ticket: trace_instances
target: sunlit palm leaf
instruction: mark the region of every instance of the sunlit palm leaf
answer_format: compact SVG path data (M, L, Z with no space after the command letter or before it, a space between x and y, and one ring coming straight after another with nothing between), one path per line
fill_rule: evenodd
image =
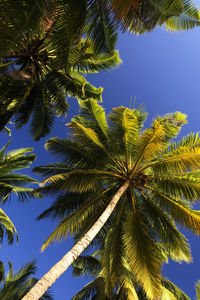
M133 270L137 280L141 283L147 295L151 300L159 296L161 292L160 269L161 267L161 259L158 254L158 250L155 245L153 239L149 236L141 215L135 214L131 210L126 212L127 223L124 229L124 233L123 237L125 245L126 253L129 260L130 265Z

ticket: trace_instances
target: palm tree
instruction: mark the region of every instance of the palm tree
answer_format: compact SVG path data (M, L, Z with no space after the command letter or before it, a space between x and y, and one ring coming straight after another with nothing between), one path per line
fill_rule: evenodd
M14 172L24 168L28 168L37 157L33 154L27 154L32 151L32 148L23 148L6 152L6 150L10 142L0 150L0 200L2 204L11 199L11 195L14 194L17 196L20 202L23 202L31 198L34 198L35 196L40 197L40 193L33 195L33 190L27 186L32 183L37 183L37 181L30 177L26 175L21 174ZM14 236L18 237L17 232L12 222L2 209L0 209L0 242L2 242L5 234L7 238L10 245L14 240Z
M0 113L0 131L13 116L17 128L19 128L28 122L32 116L31 125L31 133L34 139L38 140L49 133L54 121L55 116L66 115L69 107L66 96L84 100L91 97L99 101L101 100L103 89L92 86L80 73L96 73L100 71L115 68L121 62L118 53L113 47L109 53L96 53L92 42L89 38L85 39L81 39L85 16L85 5L83 0L69 1L44 1L34 0L32 6L28 1L24 1L21 6L18 2L14 5L9 1L5 1L0 4L0 19L3 21L0 27L1 39L3 46L0 50L0 57L1 61L0 68L0 102L1 106ZM3 32L7 33L6 37Z
M109 217L115 218L113 228L107 237L108 248L111 256L114 246L118 251L110 267L115 268L115 262L120 263L122 247L118 247L122 243L132 272L150 299L156 299L161 294L161 266L163 261L157 243L169 244L178 259L187 261L191 260L189 248L184 236L179 232L174 222L192 231L196 234L200 234L200 214L191 207L192 203L197 202L200 194L199 168L200 164L200 142L198 134L190 134L177 143L171 141L179 132L182 126L186 121L186 116L179 112L156 118L149 129L142 130L146 114L142 108L132 109L124 107L114 108L108 117L108 123L102 107L97 104L95 100L90 100L82 103L80 115L72 119L68 126L70 133L69 138L64 140L53 138L46 142L46 149L63 158L62 162L54 163L41 167L34 168L36 172L47 177L43 182L39 191L45 194L58 194L57 200L51 207L41 214L38 219L48 217L61 219L60 223L42 246L43 251L52 241L59 241L67 237L68 232L72 234L79 234L79 239L71 251L64 256L35 286L22 300L38 299L87 247L108 221ZM122 218L126 224L120 227ZM104 257L109 261L109 255ZM114 228L121 228L117 232Z
M17 272L13 272L13 267L11 262L9 260L9 270L6 276L5 273L5 268L4 264L0 260L0 299L5 300L21 300L22 298L30 289L37 281L37 279L31 276L35 274L36 269L35 261L30 262L20 268ZM39 299L42 300L53 300L52 296L48 293L46 293Z

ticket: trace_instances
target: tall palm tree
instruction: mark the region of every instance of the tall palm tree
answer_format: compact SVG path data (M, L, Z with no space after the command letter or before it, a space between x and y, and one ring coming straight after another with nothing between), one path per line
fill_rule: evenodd
M119 65L120 59L117 51L113 47L109 53L96 53L92 42L89 38L81 40L86 11L86 5L83 0L69 1L44 1L34 0L31 7L29 1L25 1L21 4L16 2L14 6L11 1L5 1L0 4L0 20L2 20L0 28L0 40L3 46L0 49L0 57L1 61L0 66L0 129L1 131L12 116L18 129L28 122L32 116L31 127L31 133L34 139L38 140L48 134L53 124L55 116L66 115L69 107L66 96L84 100L91 97L97 100L101 100L102 93L103 89L92 86L80 73L91 73L114 68ZM6 36L2 33L6 31Z
M3 205L6 201L10 201L12 194L15 194L18 198L20 202L25 201L36 196L40 197L39 193L34 195L31 188L28 187L29 184L34 183L38 181L26 175L17 173L16 171L29 167L35 159L37 157L33 154L27 154L33 150L30 148L23 148L6 152L6 150L10 142L0 150L0 201ZM12 222L2 209L0 209L0 242L2 242L5 234L9 243L12 244L14 240L14 236L18 237L17 232Z
M0 260L0 299L3 300L21 300L22 298L30 289L37 281L37 279L33 277L31 277L35 274L36 268L35 261L30 262L25 265L22 266L18 271L14 272L13 271L13 267L11 262L9 260L9 270L6 276L5 272L5 268L4 264ZM53 297L49 294L51 293L46 293L39 299L42 300L53 300Z
M60 223L42 246L43 251L52 241L59 241L67 237L68 232L72 234L79 234L79 239L71 251L64 256L35 286L22 300L38 299L55 281L76 259L102 229L110 217L114 218L113 224L120 224L124 217L125 226L121 226L117 233L114 226L107 237L108 248L112 250L114 246L120 250L114 258L120 260L122 247L118 247L121 242L136 280L140 283L145 292L150 299L156 299L161 294L161 266L163 261L157 243L169 244L178 259L187 261L191 259L189 248L184 236L178 230L174 222L192 231L196 234L200 234L200 212L192 209L191 204L199 200L200 192L199 170L200 164L200 142L198 134L191 134L176 143L172 141L186 122L186 116L179 112L155 118L150 128L142 130L146 114L142 108L132 109L121 107L114 108L109 115L107 120L103 108L97 104L95 100L90 100L82 103L80 115L72 119L68 126L70 133L68 139L51 138L46 144L46 149L53 153L62 157L62 162L54 163L41 167L34 168L36 172L47 177L43 182L39 191L45 194L58 194L57 200L51 207L41 214L39 218L49 217L61 219ZM111 267L115 268L115 264L113 260ZM109 257L105 256L108 262Z

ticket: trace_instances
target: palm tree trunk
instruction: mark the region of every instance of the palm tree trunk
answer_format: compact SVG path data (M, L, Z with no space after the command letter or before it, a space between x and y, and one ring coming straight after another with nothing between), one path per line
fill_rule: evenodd
M75 244L75 245L65 256L50 269L35 285L21 300L38 300L56 280L60 277L77 258L87 247L98 233L104 225L112 213L116 205L121 197L127 189L130 183L131 182L127 179L124 183L118 190L116 194L113 197L103 213L81 240Z

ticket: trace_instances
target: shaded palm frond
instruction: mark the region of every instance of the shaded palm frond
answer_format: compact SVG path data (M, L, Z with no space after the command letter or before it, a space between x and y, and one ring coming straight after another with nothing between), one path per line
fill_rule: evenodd
M172 282L168 280L169 279L163 277L162 279L162 283L163 287L169 291L175 298L175 299L190 300L190 298L179 288Z
M18 242L18 235L16 229L14 225L7 215L6 215L2 209L0 209L0 243L2 243L5 234L6 236L9 244L12 244L14 240L14 236L16 236Z
M164 252L174 260L179 262L183 261L190 262L192 259L189 246L186 239L184 235L180 233L180 232L174 223L173 219L157 205L155 200L147 197L143 203L143 210L144 208L143 214L146 221L149 226L149 230L153 236L155 236L159 242Z
M101 266L101 265L98 259L96 258L95 257L95 252L94 255L89 256L79 256L75 262L73 264L73 276L77 276L79 277L85 275L91 275L93 276L100 272Z
M118 50L114 50L109 53L95 53L94 48L94 47L91 40L87 38L88 39L82 39L78 45L70 50L70 53L68 61L69 67L70 65L72 69L72 73L75 70L79 72L80 73L96 73L100 71L104 71L108 69L111 70L119 66L122 61L121 60L119 56Z
M184 203L184 202L173 198L169 196L166 196L160 193L158 195L158 192L156 198L161 207L163 207L172 217L179 224L183 227L190 230L196 234L200 235L200 212L195 210L192 210L188 204L189 203Z
M102 0L99 0L95 1L91 1L90 0L91 4L89 8L88 19L87 21L85 30L94 43L94 48L97 53L102 52L109 52L111 53L114 49L116 45L118 36L116 23L115 24L107 6L106 2Z
M164 176L164 175L153 176L148 178L148 184L153 186L154 185L158 191L162 191L163 193L164 194L173 197L181 199L184 199L191 202L197 202L200 197L200 183L198 178L194 178L189 172L189 174L177 176L175 173L174 177L172 174Z

